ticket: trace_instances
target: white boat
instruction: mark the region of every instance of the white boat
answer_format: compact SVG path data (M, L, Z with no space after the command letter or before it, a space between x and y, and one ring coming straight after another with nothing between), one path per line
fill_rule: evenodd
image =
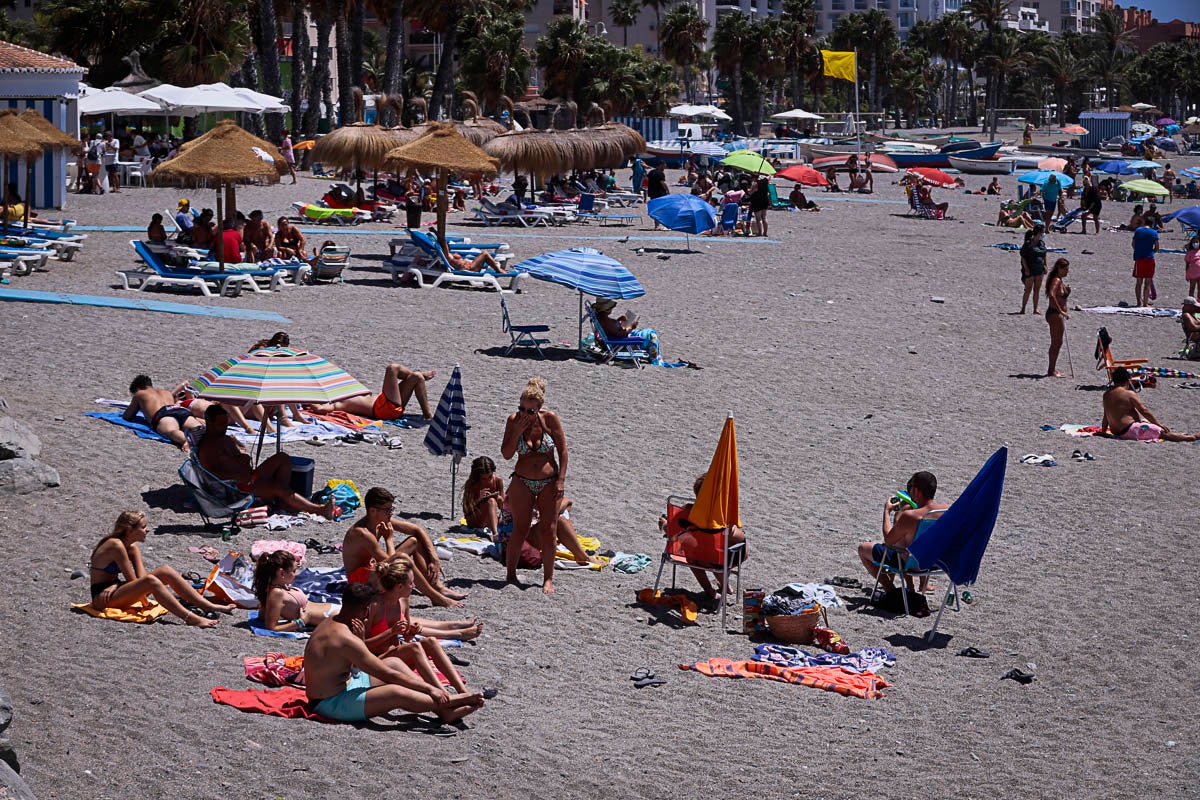
M953 155L948 155L949 166L965 174L1012 174L1015 167L1015 161L1008 159L980 159L964 158Z
M890 137L886 135L873 132L868 132L866 136L868 140L874 142L882 144L913 144L933 147L935 149L950 143L952 138L951 136L939 136L924 138Z

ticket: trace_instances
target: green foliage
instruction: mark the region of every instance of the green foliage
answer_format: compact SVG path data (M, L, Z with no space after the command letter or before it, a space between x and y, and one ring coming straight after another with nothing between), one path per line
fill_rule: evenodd
M532 64L531 54L523 45L524 13L505 5L486 3L459 21L458 51L459 80L463 88L475 92L481 99L485 112L495 107L501 95L516 97L523 95L528 85Z

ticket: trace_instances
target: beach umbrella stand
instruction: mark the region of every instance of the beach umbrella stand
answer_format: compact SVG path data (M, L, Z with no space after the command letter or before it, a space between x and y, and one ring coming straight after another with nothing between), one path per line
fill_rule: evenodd
M468 429L465 401L461 383L461 367L456 364L445 389L440 399L423 443L432 455L438 456L451 455L451 483L449 519L453 520L455 516L454 507L457 478L457 469L461 460L469 455L466 439L466 433Z

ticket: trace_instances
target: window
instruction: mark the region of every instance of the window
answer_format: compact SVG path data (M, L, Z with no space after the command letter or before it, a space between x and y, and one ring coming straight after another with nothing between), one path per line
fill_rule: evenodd
M915 0L899 0L899 7L901 10L912 9L916 8L915 4Z
M830 7L832 11L846 11L846 0L831 0Z
M828 18L829 20L829 29L832 31L836 26L838 22L842 17L844 15L838 14L830 14ZM832 2L837 2L837 0L832 0Z
M897 14L898 28L905 29L912 27L913 23L913 14L908 12Z
M961 4L962 0L946 0L945 5L946 11L957 11L961 9Z
M869 0L854 0L854 6L855 10L867 10L868 6Z

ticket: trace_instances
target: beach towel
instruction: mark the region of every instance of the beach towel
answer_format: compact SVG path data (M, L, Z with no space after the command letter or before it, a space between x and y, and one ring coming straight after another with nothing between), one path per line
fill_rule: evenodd
M90 603L84 604L70 604L72 608L88 614L93 617L121 622L145 624L153 622L160 617L168 613L166 608L149 599L145 598L125 609L109 608L102 610L95 609Z
M251 558L257 562L264 554L280 551L285 551L291 553L295 559L298 572L302 570L306 559L307 548L305 544L283 540L258 540L251 545Z
M635 574L642 571L652 563L652 559L648 554L616 552L610 562L614 571L626 574Z
M317 715L309 709L307 697L304 689L289 687L274 689L255 689L235 690L222 687L216 687L210 690L210 695L215 703L227 705L246 713L258 713L292 719L306 719L336 725L336 721Z
M1181 312L1175 309L1152 307L1105 306L1081 308L1081 310L1088 313L1101 314L1117 314L1148 317L1178 317Z
M133 421L123 419L120 412L85 412L84 416L95 418L126 428L134 432L139 438L171 444L169 439L150 429L141 414Z
M236 525L244 528L265 525L269 516L269 506L262 505L246 509L238 513L235 519Z
M336 439L356 430L347 424L318 415L310 415L314 420L304 424L284 427L280 438L282 442L291 443L316 440L327 441ZM85 412L84 415L106 421L132 430L141 438L169 443L171 441L154 431L148 426L143 415L139 413L133 422L121 418L121 414L127 406L126 402L100 398L94 403L120 410L113 412ZM259 435L257 430L247 432L239 426L231 426L227 432L244 445L257 445ZM252 419L248 421L252 428L257 428L258 422ZM378 422L368 421L368 424L378 425Z
M772 593L777 596L796 598L806 601L816 602L827 608L843 608L844 605L833 586L817 583L791 583Z
M307 568L297 574L293 582L293 586L303 590L311 602L341 603L341 595L346 583L346 576L344 568L340 567Z
M845 655L833 653L810 653L797 648L776 644L760 644L755 649L754 660L770 663L785 667L838 667L854 673L874 672L883 667L891 667L895 665L895 655L884 648L865 648L857 653Z
M1006 242L985 246L1008 251L1018 251L1021 249L1021 245L1013 242ZM1069 251L1064 248L1052 248L1048 247L1045 252L1062 253L1068 253Z
M699 609L698 605L683 593L668 594L648 588L640 590L637 594L637 602L644 605L655 605L678 606L683 623L692 625L697 624Z
M436 540L436 544L446 548L471 553L482 557L492 544L490 540L475 536L468 536L453 538L442 536Z
M312 419L322 421L343 427L353 431L357 431L372 427L377 428L383 427L381 422L342 411L333 411L327 414L318 414L307 410L306 415Z
M288 686L302 687L304 684L302 671L304 656L288 656L281 652L272 652L262 656L243 657L246 679L271 687Z
M261 626L259 619L259 612L256 610L249 613L247 621L251 632L255 635L276 638L283 638L297 640L304 640L309 638L309 633L305 632L287 631L278 631L269 629Z
M890 683L872 672L854 673L839 667L786 667L770 663L750 660L738 661L720 658L714 658L707 661L678 665L681 670L692 670L709 677L754 678L770 680L815 688L844 695L870 699L879 699Z
M1059 429L1073 438L1081 438L1092 437L1105 431L1098 425L1063 424Z

